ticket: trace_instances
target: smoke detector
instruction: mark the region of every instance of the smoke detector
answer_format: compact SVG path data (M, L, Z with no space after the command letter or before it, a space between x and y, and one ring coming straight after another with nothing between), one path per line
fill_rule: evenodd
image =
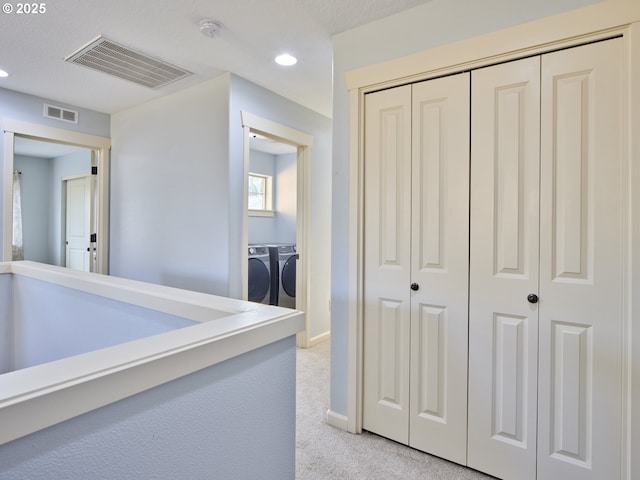
M205 19L201 20L199 25L201 33L205 36L211 38L216 38L222 35L223 25L219 22L211 20Z

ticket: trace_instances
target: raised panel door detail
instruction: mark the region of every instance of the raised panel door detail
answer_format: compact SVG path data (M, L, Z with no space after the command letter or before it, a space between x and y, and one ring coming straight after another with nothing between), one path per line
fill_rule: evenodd
M442 269L447 267L444 263L446 256L444 239L446 235L446 223L444 216L447 211L446 182L447 178L446 163L446 137L444 137L447 126L443 124L446 120L447 99L436 99L420 103L420 113L421 135L418 139L421 143L421 172L419 196L421 205L419 223L421 241L419 252L419 262L420 268Z
M593 243L590 228L590 214L589 202L591 176L589 167L590 137L589 84L593 82L589 73L579 72L575 74L558 76L554 81L554 121L555 128L553 166L554 181L553 192L554 211L553 228L553 256L554 274L557 279L588 280Z
M493 436L499 440L526 448L527 436L526 436L528 412L529 405L526 400L528 396L526 390L528 385L527 378L530 369L527 364L529 359L527 350L529 343L528 318L495 313L494 318L494 355L493 386L494 390L492 414L493 430Z
M402 224L398 221L403 218L403 212L399 210L405 207L402 200L403 188L403 170L408 167L403 162L404 149L409 147L403 145L401 132L408 127L403 124L403 110L397 108L380 111L380 123L382 127L380 133L380 175L379 179L380 205L379 209L381 222L380 237L380 265L394 266L401 263L401 256L406 253L403 249L402 240L398 237L403 235Z
M378 328L380 333L377 352L379 377L377 382L378 386L378 401L383 402L392 408L401 409L404 394L400 380L402 376L401 368L405 366L401 359L401 352L403 348L403 330L401 310L402 302L382 299L379 301Z
M552 398L551 427L552 433L551 454L566 461L582 463L587 467L591 462L591 450L592 418L591 409L593 364L592 327L553 322L551 343L552 349Z
M494 196L495 274L500 275L522 275L526 273L525 236L524 227L525 209L525 145L526 137L524 129L525 125L524 97L527 89L527 84L496 88L494 93L496 102L495 111L495 156L494 167L495 183Z
M408 307L403 299L379 298L375 303L375 308L368 308L365 329L365 347L364 352L366 365L364 382L363 423L364 428L405 444L408 442L408 405L409 389L408 376L409 365L408 356L409 330Z
M440 306L423 305L419 307L420 315L417 332L412 332L412 335L417 335L419 339L418 363L411 368L417 368L419 383L413 388L417 388L419 403L418 408L420 416L427 416L436 421L446 421L446 405L447 351L447 313L446 308Z

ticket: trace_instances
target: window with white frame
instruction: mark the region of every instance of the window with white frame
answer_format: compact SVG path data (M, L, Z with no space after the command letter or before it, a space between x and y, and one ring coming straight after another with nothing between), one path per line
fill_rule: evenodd
M248 178L248 206L249 214L258 216L262 215L271 216L273 215L272 195L272 176L264 175L253 173L249 173Z

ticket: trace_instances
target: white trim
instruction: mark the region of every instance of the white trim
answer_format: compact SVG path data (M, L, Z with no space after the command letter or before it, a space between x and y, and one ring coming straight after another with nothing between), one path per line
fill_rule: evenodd
M0 273L23 276L177 316L193 320L196 324L169 332L18 370L0 376L0 445L119 400L296 334L303 328L304 323L301 312L120 278L73 271L64 268L27 262L0 263Z
M637 453L640 447L640 307L634 309L633 300L640 299L640 210L640 154L640 85L640 22L636 22L629 27L629 40L627 54L629 62L628 78L626 87L629 95L629 114L626 132L629 144L629 159L627 195L630 200L629 216L628 235L625 251L628 268L627 274L628 284L624 291L626 295L626 327L630 333L626 341L624 354L628 361L623 373L627 386L624 408L630 415L623 440L623 458L627 458L623 465L623 479L630 480L640 478L640 457Z
M63 182L71 180L74 180L82 178L90 177L91 175L87 173L81 173L77 174L74 174L66 176L61 177L61 181Z
M261 217L273 217L275 213L274 210L259 210L249 209L248 212L248 216Z
M248 300L248 256L247 252L248 246L248 175L250 171L250 141L251 127L243 123L243 177L242 220L241 243L242 247L241 264L241 275L242 299Z
M245 111L241 111L241 119L243 127L250 127L252 131L262 134L266 134L270 137L291 145L298 146L304 146L311 147L313 144L313 136L306 133L280 124L265 118L260 117Z
M2 261L12 261L11 245L12 225L12 185L7 172L13 172L14 154L14 141L15 135L23 136L45 141L75 145L96 151L96 161L98 169L97 184L98 194L97 199L98 205L96 222L97 244L97 260L96 269L98 273L108 274L109 263L108 258L109 244L109 153L111 142L109 138L30 123L4 118L2 122L5 146L4 151L3 219L2 232L3 246Z
M309 339L308 343L307 348L311 348L321 343L329 340L330 338L330 333L329 331L322 334L313 337Z
M362 433L362 414L361 409L363 385L363 349L362 345L363 315L362 311L363 299L362 278L363 272L362 268L364 255L363 242L363 230L364 226L363 203L364 190L363 185L364 158L361 154L359 146L363 144L364 135L360 128L363 118L364 102L360 103L360 94L355 90L350 90L350 133L355 135L350 143L349 234L349 272L348 297L349 301L348 308L349 313L348 332L348 398L347 407L348 431L352 433Z
M309 345L311 292L308 287L311 269L311 260L308 252L312 252L311 223L311 148L313 144L313 136L303 132L255 115L245 111L241 111L241 119L244 132L244 181L243 234L243 252L247 252L248 242L248 222L247 177L249 173L249 162L250 152L249 139L252 132L261 134L265 136L297 147L298 152L297 161L297 201L296 224L296 241L297 251L300 255L297 266L296 287L296 308L305 312L305 330L297 335L297 346L306 349ZM243 255L242 276L243 296L245 300L248 294L247 287L248 265L247 255Z
M4 131L10 131L25 136L48 139L55 142L75 145L87 148L100 149L109 149L112 141L108 138L69 130L34 124L7 118L2 118L2 126Z
M309 287L311 274L311 252L313 248L313 240L311 234L311 190L312 186L311 177L311 146L314 140L310 139L309 143L305 145L298 145L297 176L296 244L297 251L300 255L299 259L298 274L296 278L296 308L305 312L305 329L297 337L297 347L308 348L312 318L311 309L312 302L311 297L312 293Z
M339 414L334 412L329 409L327 412L327 416L326 420L328 425L335 427L339 429L347 431L348 429L348 421L346 416Z
M363 207L362 203L363 131L361 122L365 93L380 89L501 62L616 36L624 37L629 71L625 87L628 95L627 132L629 153L625 166L629 174L626 197L629 204L622 213L628 230L624 248L626 263L631 267L625 272L623 294L625 305L623 316L626 343L623 355L623 374L626 381L623 406L623 427L622 478L626 480L640 478L640 457L634 454L640 446L640 328L632 328L640 326L640 314L633 307L633 299L640 299L640 258L636 250L640 249L640 209L632 207L640 205L640 188L631 188L640 185L640 138L637 134L640 129L640 22L640 2L632 0L610 0L573 11L397 59L348 72L347 81L350 91L350 109L349 260L348 376L346 421L333 413L331 423L350 432L360 433L362 429L362 320L362 256L364 241L362 237Z

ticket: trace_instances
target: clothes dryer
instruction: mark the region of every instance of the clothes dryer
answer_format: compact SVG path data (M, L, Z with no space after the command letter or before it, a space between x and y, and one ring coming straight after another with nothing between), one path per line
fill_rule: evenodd
M274 276L272 275L270 254L269 247L262 245L249 245L248 252L249 257L248 264L248 300L259 303L271 304L271 297L272 292L272 283L274 283Z
M278 277L274 285L277 284L277 300L276 304L283 307L295 309L296 305L296 269L298 256L295 244L277 244L275 245L270 245L270 252L272 256L272 265L274 265L274 259L277 259L277 271Z

